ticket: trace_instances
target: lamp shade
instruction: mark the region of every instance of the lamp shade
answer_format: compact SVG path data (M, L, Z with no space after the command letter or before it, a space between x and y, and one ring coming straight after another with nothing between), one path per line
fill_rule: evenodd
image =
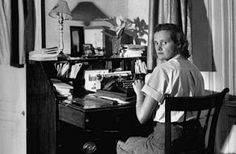
M50 16L54 18L58 18L60 13L63 15L63 19L66 20L70 20L72 19L72 15L70 11L70 10L66 1L58 1L58 2L49 13L49 17Z

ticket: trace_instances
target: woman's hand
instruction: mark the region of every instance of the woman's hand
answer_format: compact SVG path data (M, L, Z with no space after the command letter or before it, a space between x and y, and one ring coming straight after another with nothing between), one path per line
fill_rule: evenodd
M140 80L135 80L133 84L132 83L133 87L134 91L135 91L136 95L140 93L142 88L144 85L144 81Z

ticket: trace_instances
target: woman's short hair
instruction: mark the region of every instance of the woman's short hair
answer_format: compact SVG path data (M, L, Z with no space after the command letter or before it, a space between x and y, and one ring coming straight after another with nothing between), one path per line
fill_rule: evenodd
M179 54L180 54L185 57L188 58L190 57L190 52L189 54L188 46L189 44L187 39L182 30L178 25L169 23L164 23L166 24L160 24L155 27L154 32L154 33L165 30L168 31L170 31L171 35L171 39L173 40L176 45L177 43L177 47Z

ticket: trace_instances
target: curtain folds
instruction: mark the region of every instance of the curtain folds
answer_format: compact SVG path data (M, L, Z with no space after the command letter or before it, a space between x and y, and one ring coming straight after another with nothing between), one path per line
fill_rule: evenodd
M0 27L1 25L0 32L0 64L7 65L15 66L18 67L22 66L25 62L25 56L28 51L33 50L34 42L35 24L34 20L35 16L34 5L34 1L30 0L0 0Z
M35 43L36 25L36 16L35 1L37 0L23 0L24 2L24 7L25 15L24 13L25 21L25 26L24 33L25 37L24 42L24 49L25 47L24 55L21 56L26 56L30 51L34 50ZM39 0L41 1L43 0Z
M0 35L0 64L4 64L9 65L10 63L10 52L11 48L10 44L11 36L11 28L10 30L11 24L11 20L10 15L11 17L11 11L10 7L11 5L11 1L7 0L0 0Z

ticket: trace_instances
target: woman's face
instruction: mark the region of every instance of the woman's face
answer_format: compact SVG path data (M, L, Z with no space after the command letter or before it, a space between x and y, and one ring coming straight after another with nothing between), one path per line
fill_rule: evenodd
M154 34L154 40L155 48L158 58L158 59L162 60L166 60L167 61L173 57L177 54L176 50L176 46L174 42L171 38L171 34L170 31L164 30L157 32Z

